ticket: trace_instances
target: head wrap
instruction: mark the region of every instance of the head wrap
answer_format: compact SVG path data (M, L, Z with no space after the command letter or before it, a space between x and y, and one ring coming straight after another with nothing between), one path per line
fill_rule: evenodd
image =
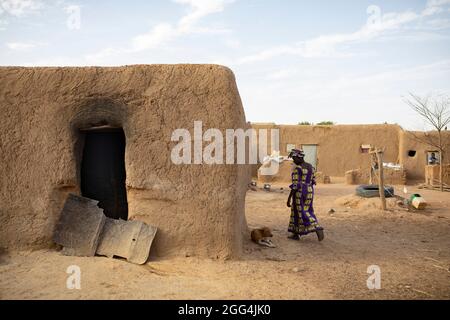
M303 151L298 149L292 149L288 156L288 158L298 157L300 158L304 158L305 155Z

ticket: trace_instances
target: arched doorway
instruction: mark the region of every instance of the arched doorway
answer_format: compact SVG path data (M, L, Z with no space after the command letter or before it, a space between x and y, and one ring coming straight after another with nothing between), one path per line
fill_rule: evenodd
M106 126L102 126L80 130L84 136L84 144L81 165L81 192L83 196L100 201L98 206L103 209L106 216L110 218L127 220L128 216L128 208L125 181L126 177L125 164L125 147L126 141L124 132L122 128L118 128Z

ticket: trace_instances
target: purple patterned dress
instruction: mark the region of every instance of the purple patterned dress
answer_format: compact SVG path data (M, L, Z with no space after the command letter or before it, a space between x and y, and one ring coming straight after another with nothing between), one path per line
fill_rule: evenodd
M295 166L292 173L292 183L290 186L291 189L296 191L293 197L293 203L291 207L291 216L288 231L295 234L303 235L323 229L319 224L314 212L313 205L314 190L315 180L314 169L311 164L305 162L300 165Z

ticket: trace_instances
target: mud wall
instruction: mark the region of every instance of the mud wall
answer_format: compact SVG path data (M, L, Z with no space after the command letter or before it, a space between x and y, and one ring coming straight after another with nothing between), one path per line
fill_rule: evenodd
M364 169L369 167L369 154L361 152L361 145L366 144L379 147L385 147L384 162L398 162L399 142L399 131L402 129L396 125L335 125L331 126L287 125L259 124L256 123L251 126L256 129L279 129L280 141L280 151L281 155L287 155L287 144L293 144L298 148L304 145L317 145L317 170L328 176L344 176L346 171L354 169ZM273 146L269 145L269 149Z
M6 67L0 68L0 109L2 117L0 124L0 247L11 249L50 246L54 226L68 193L80 193L80 164L84 138L78 129L99 125L122 126L126 137L125 161L129 219L138 219L160 228L153 247L156 255L196 255L214 257L229 257L240 254L243 233L246 228L244 209L245 193L250 174L249 165L174 165L169 157L176 142L171 142L171 133L178 128L190 129L192 135L194 121L201 120L204 128L217 128L223 130L231 128L246 128L244 112L233 74L228 68L212 65L144 65L112 68L26 68Z
M400 160L406 170L408 180L418 180L423 181L425 177L425 167L427 164L427 151L436 151L439 149L429 143L435 144L438 141L436 132L416 132L402 131L400 134L400 148L399 152ZM444 163L450 163L450 132L444 131L442 137L445 142L445 150L448 150L444 155ZM410 151L415 151L414 155L410 155Z

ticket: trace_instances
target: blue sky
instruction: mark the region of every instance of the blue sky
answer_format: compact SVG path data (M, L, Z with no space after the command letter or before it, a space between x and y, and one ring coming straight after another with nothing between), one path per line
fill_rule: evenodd
M248 120L256 122L296 123L302 121L318 122L324 120L331 120L341 124L356 123L398 123L408 129L425 129L423 121L415 115L402 100L409 92L424 95L430 93L450 93L450 0L297 1L291 0L174 0L131 1L0 0L0 64L31 66L77 66L90 65L111 66L133 64L174 63L214 63L226 65L234 71Z

